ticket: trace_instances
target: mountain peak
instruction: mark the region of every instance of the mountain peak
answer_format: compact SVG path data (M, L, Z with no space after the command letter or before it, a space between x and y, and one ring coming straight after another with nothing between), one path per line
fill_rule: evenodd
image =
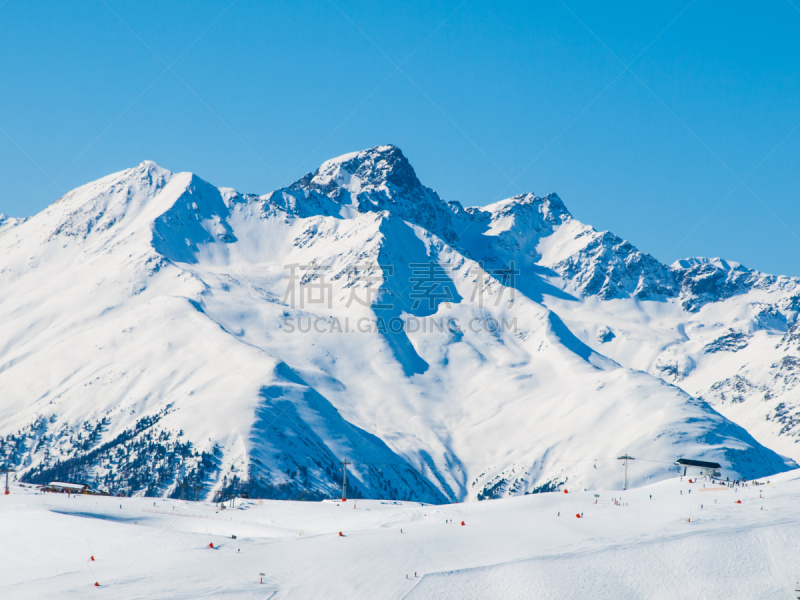
M308 202L310 194L318 200L326 197L340 207L347 207L346 211L354 210L361 213L386 211L395 217L425 228L451 243L457 237L452 228L452 211L436 192L421 183L409 161L398 147L391 145L382 145L340 156L326 161L313 173L309 173L287 188L291 196L301 191L305 196L299 203Z
M675 261L671 266L674 269L691 269L697 267L702 267L708 265L723 271L750 271L738 262L725 260L718 257L709 258L703 257L692 257Z
M163 180L167 180L174 174L170 171L162 167L152 160L144 160L134 168L127 171L134 177L141 177L146 176L150 181Z
M393 145L383 145L356 152L349 153L326 161L313 173L308 174L291 186L328 193L337 188L342 188L356 195L362 192L370 192L391 186L403 192L417 191L422 187L412 166L399 148Z
M539 213L543 219L553 221L562 221L573 217L559 196L555 193L551 193L542 198L532 193L524 193L491 204L481 209L497 215L505 215L517 213L524 211Z
M0 233L7 229L11 229L13 227L19 224L25 220L24 218L22 219L9 217L3 213L0 213Z
M120 186L154 186L158 188L163 187L173 176L172 172L160 166L152 160L145 160L137 165L108 175L79 187L65 194L59 201L63 201L72 198L83 198L98 194L112 191Z

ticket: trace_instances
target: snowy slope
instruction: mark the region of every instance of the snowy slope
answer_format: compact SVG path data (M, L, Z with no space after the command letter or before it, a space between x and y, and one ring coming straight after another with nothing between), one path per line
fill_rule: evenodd
M518 284L519 289L557 313L584 344L627 367L648 372L711 404L714 408L752 433L760 442L796 460L800 459L800 398L796 389L800 367L800 279L767 275L723 259L689 258L667 267L610 232L599 232L573 218L556 194L541 198L530 195L519 196L479 209L472 209L460 241L475 257L507 264L514 259L524 272L538 275Z
M587 489L619 480L619 456L627 452L641 460L631 475L633 485L665 478L677 456L717 460L730 478L777 473L794 465L770 449L772 430L752 429L759 439L686 391L691 388L642 362L647 352L624 344L619 319L641 322L640 312L691 319L743 296L730 286L757 289L741 271L716 286L714 299L687 284L687 273L709 268L706 262L670 269L608 234L600 234L573 219L557 196L521 196L479 210L446 203L420 182L399 148L383 146L333 159L287 188L257 197L214 186L189 173L173 174L149 162L76 189L34 217L5 224L0 232L0 419L1 453L31 481L81 478L124 493L176 496L182 478L210 493L244 490L263 497L316 499L335 495L341 482L340 461L348 459L350 495L434 502L498 497L552 489L578 481ZM436 287L416 281L421 265L436 271ZM608 323L611 343L598 344L599 323ZM310 294L316 284L328 298L319 303ZM433 296L420 300L419 289L435 289Z
M239 500L235 509L219 510L219 505L170 499L120 498L43 494L12 484L11 496L0 496L0 563L4 566L0 590L15 600L50 597L167 598L349 598L470 599L474 598L727 599L789 599L800 577L800 504L800 473L796 469L753 486L732 488L674 478L622 493L615 491L548 493L485 502L434 506L390 501L302 502Z

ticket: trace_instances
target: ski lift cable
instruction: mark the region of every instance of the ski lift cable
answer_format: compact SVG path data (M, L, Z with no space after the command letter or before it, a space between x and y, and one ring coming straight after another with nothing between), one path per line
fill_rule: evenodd
M504 463L493 461L486 462L482 461L460 461L449 466L457 468L461 465L479 465L484 466L488 465L498 467L504 467L517 466L522 467L528 464L521 461ZM402 466L402 462L379 462L355 460L348 458L349 464L365 466ZM574 465L583 462L618 460L618 457L599 457L597 458L580 458L575 460ZM637 460L672 465L674 462L642 458L637 457ZM537 460L533 462L546 462Z

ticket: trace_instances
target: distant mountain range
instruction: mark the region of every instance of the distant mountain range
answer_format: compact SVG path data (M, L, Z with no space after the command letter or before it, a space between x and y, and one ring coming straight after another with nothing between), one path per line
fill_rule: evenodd
M78 188L30 219L0 218L0 454L26 480L79 479L118 493L179 496L182 481L209 497L218 492L266 497L316 499L340 494L343 461L347 459L349 495L434 502L498 497L564 488L620 488L622 454L636 456L627 473L631 486L668 477L678 457L718 461L729 478L761 476L793 468L800 459L800 324L800 280L766 275L720 259L691 258L667 266L609 232L600 232L574 219L558 196L519 195L485 207L465 208L421 184L404 154L395 146L380 146L332 159L288 187L258 197L215 186L189 173L172 173L149 161Z

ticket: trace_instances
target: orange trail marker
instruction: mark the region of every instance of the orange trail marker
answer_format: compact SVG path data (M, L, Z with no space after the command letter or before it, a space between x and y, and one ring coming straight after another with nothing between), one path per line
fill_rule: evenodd
M343 534L340 530L339 535L341 537L343 537Z
M569 492L567 491L569 490L565 489L564 488L563 493L567 494Z
M461 525L464 526L465 524L464 520L463 522L462 520Z
M99 582L95 582L94 586L97 587L99 587Z

